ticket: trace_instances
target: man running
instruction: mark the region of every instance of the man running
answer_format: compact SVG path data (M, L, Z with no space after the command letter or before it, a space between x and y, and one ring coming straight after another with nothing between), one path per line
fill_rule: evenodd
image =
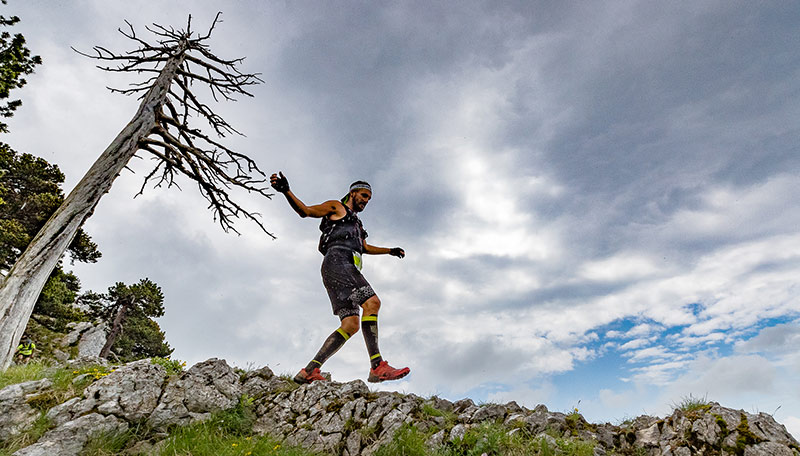
M332 200L317 205L307 206L291 192L287 178L280 172L271 176L270 181L273 188L284 195L292 208L302 217L321 218L319 250L324 256L321 270L322 278L333 308L333 313L339 317L341 324L326 340L314 358L294 377L294 381L301 384L319 380L327 380L321 375L320 368L324 362L340 349L350 337L362 329L371 363L368 381L373 382L399 379L411 373L409 368L395 369L383 360L378 348L378 331L377 318L381 302L370 285L360 272L362 254L380 255L389 254L403 259L405 251L398 247L392 248L376 247L365 242L367 235L357 214L364 210L372 195L371 186L362 180L351 184L349 191L340 201ZM363 315L359 326L359 313L363 308Z

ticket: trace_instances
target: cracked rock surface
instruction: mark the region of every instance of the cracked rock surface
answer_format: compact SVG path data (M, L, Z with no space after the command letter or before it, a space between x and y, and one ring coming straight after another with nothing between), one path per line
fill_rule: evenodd
M46 415L54 427L35 443L18 451L15 456L80 454L90 437L100 432L117 432L145 422L159 433L171 425L184 425L209 418L214 412L234 407L246 395L254 413L253 432L260 435L269 434L291 445L297 445L328 454L347 456L372 455L405 425L412 425L426 434L426 446L433 449L463 438L470 431L487 423L504 424L510 433L520 432L555 444L555 436L580 439L595 443L594 454L638 454L652 456L687 456L703 454L758 456L800 456L800 444L767 413L752 414L711 403L692 411L677 410L665 418L641 416L625 425L591 424L576 413L551 412L542 404L531 410L514 403L477 405L469 399L452 402L437 397L423 398L410 394L371 391L361 379L345 383L321 381L301 386L277 376L267 367L238 375L224 360L213 358L197 364L178 376L168 376L163 367L143 360L126 364L88 386L80 397L71 398L51 408ZM8 386L0 391L0 438L7 439L31 425L40 412L29 403L52 390L52 381L40 380ZM152 447L153 442L137 442L137 448Z

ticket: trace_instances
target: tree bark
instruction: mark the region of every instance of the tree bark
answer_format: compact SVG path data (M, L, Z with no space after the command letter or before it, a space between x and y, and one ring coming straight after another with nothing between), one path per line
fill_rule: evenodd
M113 322L112 327L105 344L98 356L102 358L107 358L110 352L112 346L121 332L123 323L130 306L133 304L133 298L131 295L130 299L126 299L122 302Z
M47 279L73 239L78 229L92 213L102 196L110 190L113 182L139 148L139 143L151 133L156 123L156 113L165 102L170 86L182 63L189 43L184 39L177 47L175 52L166 62L158 77L145 95L134 117L105 150L40 231L0 285L0 371L4 371L12 361L15 350L23 334L37 299Z

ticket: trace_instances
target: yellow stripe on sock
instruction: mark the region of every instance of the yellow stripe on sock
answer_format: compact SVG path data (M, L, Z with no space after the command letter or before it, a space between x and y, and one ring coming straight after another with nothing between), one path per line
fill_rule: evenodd
M349 339L350 337L350 335L345 331L341 328L338 328L337 331L338 332L344 337L345 341Z
M376 316L378 315L365 315L367 316L363 316L361 320L362 322L373 321L377 322L378 317Z
M381 357L381 354L379 353L377 354L376 354L370 357L370 360L373 360L379 357Z
M314 360L311 361L314 363L316 363L320 365L321 367L322 365L322 363L314 359Z

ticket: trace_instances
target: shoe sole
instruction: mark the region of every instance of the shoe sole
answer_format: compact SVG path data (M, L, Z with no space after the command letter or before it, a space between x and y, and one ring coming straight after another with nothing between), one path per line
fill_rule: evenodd
M381 378L372 374L370 374L368 378L368 382L373 383L379 383L384 381L388 381L397 380L403 378L409 374L411 370L409 370L395 377L389 378Z

